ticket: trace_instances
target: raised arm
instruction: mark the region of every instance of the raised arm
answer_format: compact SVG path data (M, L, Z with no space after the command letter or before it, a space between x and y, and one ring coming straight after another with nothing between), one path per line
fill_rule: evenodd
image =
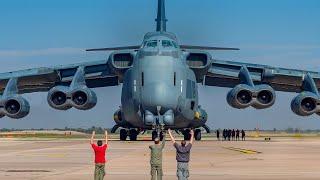
M92 134L90 141L90 144L94 144L94 141L95 131L93 131Z
M192 144L194 140L194 130L191 130L190 132L191 136L190 140L190 144Z
M109 132L105 131L105 143L108 144L108 133Z
M168 132L171 140L173 144L176 142L172 134L171 129L168 129Z

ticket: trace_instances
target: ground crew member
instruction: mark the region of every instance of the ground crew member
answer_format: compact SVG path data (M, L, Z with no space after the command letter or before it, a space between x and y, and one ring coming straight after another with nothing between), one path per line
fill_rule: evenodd
M236 140L239 141L240 133L239 129L237 129L236 132Z
M220 141L220 132L218 128L216 132L217 140Z
M155 138L154 143L154 145L149 146L149 147L151 151L150 157L151 173L151 179L154 180L162 180L163 173L162 168L162 151L165 145L165 134L163 138L161 145L160 143L160 139L159 138Z
M243 129L241 132L242 137L242 141L245 141L245 135L246 137L245 132Z
M190 150L191 150L194 137L194 132L192 129L190 132L191 136L190 141L187 145L185 140L181 141L181 145L177 144L175 140L170 129L168 130L172 143L173 141L173 144L176 149L177 170L177 174L178 180L187 180L189 176L189 166L190 154Z
M234 142L235 138L235 133L236 133L234 129L232 131L232 139Z
M227 139L227 130L225 128L223 131L224 140L226 141Z
M106 130L105 133L105 144L100 140L97 141L97 144L94 143L95 130L94 132L93 130L91 138L90 143L94 151L95 155L95 165L94 180L103 180L105 175L105 164L106 160L105 157L105 153L108 147L108 135Z

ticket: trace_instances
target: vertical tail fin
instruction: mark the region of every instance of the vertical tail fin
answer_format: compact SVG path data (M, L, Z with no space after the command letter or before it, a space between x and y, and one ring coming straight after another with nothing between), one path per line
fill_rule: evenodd
M156 31L161 31L159 32L166 31L166 23L167 21L165 13L165 0L158 0L158 9L156 23L157 21L157 26Z

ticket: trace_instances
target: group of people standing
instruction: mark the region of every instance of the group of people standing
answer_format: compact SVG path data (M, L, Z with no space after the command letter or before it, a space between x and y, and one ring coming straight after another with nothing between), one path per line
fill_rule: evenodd
M239 129L234 130L236 129L223 129L222 134L223 139L220 139L220 130L217 130L216 132L217 138L218 140L231 141L231 140L234 141L239 141L240 139L240 132L241 134L241 140L244 141L245 141L246 134L244 130L242 128L241 132Z
M177 143L170 129L167 129L174 148L176 149L177 175L178 180L187 180L189 176L189 167L190 153L192 145L194 138L194 132L192 129L190 132L191 137L189 143L182 139L181 143ZM90 143L95 154L95 163L94 180L103 180L105 175L105 165L106 161L105 154L108 147L108 134L105 130L105 143L101 140L95 141L94 136L95 138L95 131L93 131L91 136ZM151 152L150 152L151 180L162 180L163 173L162 166L162 152L165 146L165 133L161 143L159 138L154 138L154 144L149 146Z
M170 129L168 129L168 131L169 135L174 147L176 150L177 172L177 176L178 180L187 180L189 176L189 167L190 153L192 146L192 145L194 138L194 132L192 129L190 132L191 137L189 143L188 143L184 140L182 140L180 144L176 142L176 141ZM160 143L160 139L159 138L155 138L154 143L154 145L150 145L149 147L151 151L150 157L151 173L151 180L162 180L163 173L162 170L162 150L164 149L165 143L165 134L163 138L161 145Z

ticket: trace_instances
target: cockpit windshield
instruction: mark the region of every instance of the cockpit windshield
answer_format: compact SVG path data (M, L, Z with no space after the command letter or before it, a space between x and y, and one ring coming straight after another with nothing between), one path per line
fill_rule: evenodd
M149 47L153 48L157 47L157 40L150 40L152 41L147 41L144 47Z
M167 47L173 47L173 43L172 45L171 41L167 40L162 40L162 46L166 48Z
M168 40L162 40L162 46L165 48L171 47L176 48L178 48L178 44L177 46L176 42Z
M179 47L175 41L169 40L150 40L145 42L143 47L146 48L155 48L159 46L162 46L164 48L175 48L175 49L179 48ZM159 41L159 45L158 43Z
M174 41L172 41L173 46L176 48L178 48L178 44Z

